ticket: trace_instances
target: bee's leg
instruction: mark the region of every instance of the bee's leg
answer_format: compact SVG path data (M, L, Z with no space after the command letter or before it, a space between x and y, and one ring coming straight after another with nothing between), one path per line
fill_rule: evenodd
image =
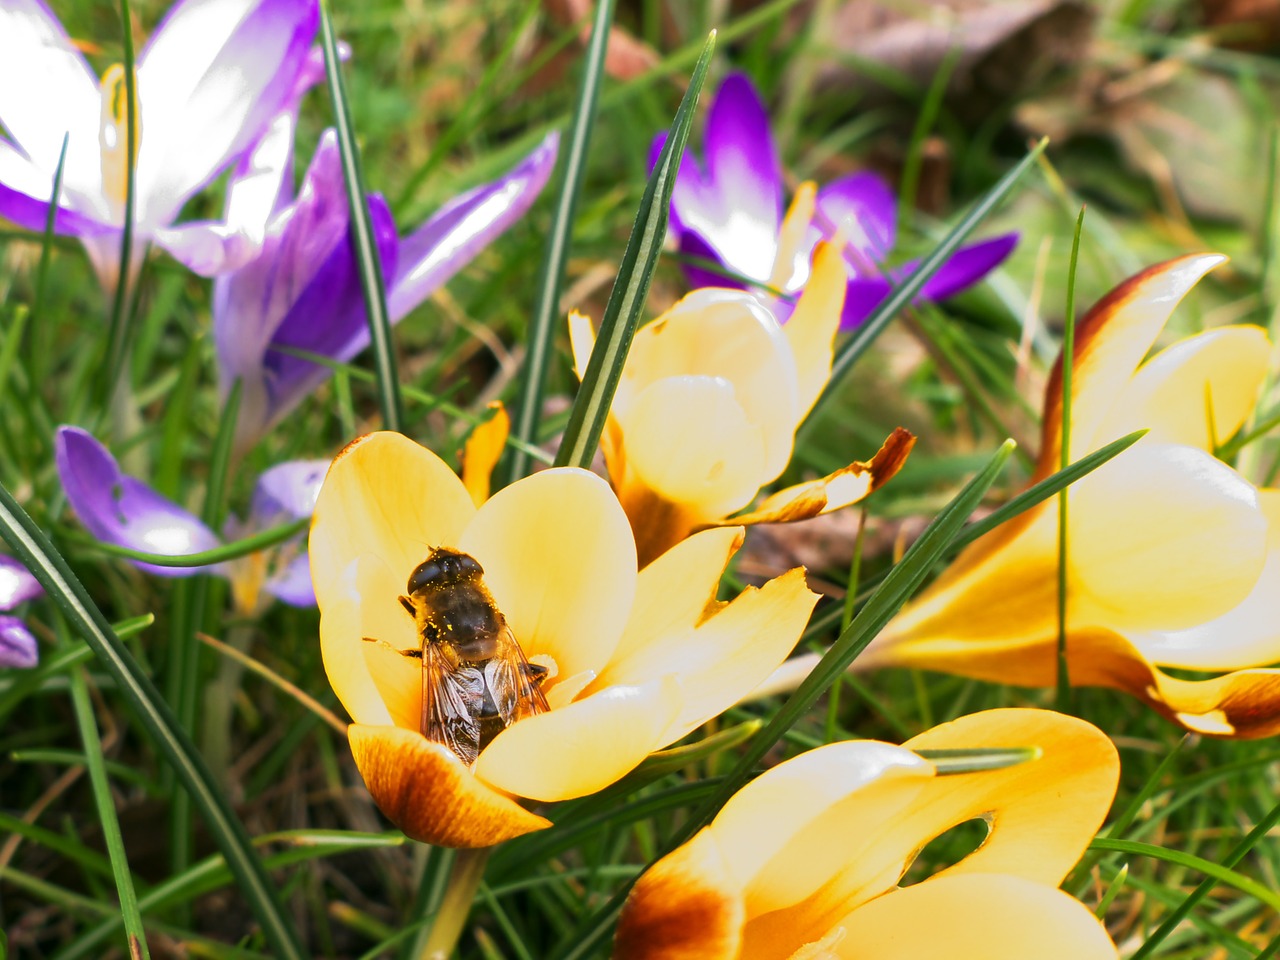
M549 674L549 669L541 664L526 662L524 668L531 682L539 687Z
M408 612L410 616L416 619L415 607L411 599L401 594L398 599L403 608Z
M362 637L363 642L378 644L387 648L401 655L409 658L422 659L422 653L421 649L416 649L402 650L395 647L387 641L374 638Z

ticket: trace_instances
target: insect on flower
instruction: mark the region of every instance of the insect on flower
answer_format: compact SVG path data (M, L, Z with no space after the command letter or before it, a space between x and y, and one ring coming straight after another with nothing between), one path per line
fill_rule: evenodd
M547 675L547 668L530 663L483 581L483 568L471 555L444 547L436 548L412 572L399 602L414 620L421 648L396 652L422 661L422 736L447 747L469 765L502 730L516 721L548 711L550 707L539 685ZM366 637L367 642L386 643Z

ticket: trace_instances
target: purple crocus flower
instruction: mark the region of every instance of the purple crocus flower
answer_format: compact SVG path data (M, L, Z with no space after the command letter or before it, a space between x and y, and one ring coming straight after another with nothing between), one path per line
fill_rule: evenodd
M282 117L262 144L244 163L228 188L228 213L251 220L255 213L266 225L262 254L241 269L221 275L215 284L213 333L219 360L219 386L224 399L238 379L242 390L235 449L243 453L331 373L329 368L271 348L291 347L349 362L370 343L363 297L349 233L349 211L335 133L324 133L296 198L292 197L288 178L278 172L289 156L280 143L291 136L288 117ZM546 182L554 166L559 135L552 133L508 174L450 200L417 230L400 239L385 200L375 192L367 198L386 285L391 322L399 321L526 212ZM274 194L261 187L273 183Z
M203 236L200 225L169 229L186 201L253 145L297 93L318 23L317 0L182 0L169 11L136 61L137 118L135 256L147 242L155 241L193 269L200 268L211 242L228 238ZM43 0L0 0L0 122L12 139L0 139L0 216L33 230L43 230L64 133L69 139L54 230L80 237L105 289L113 291L117 282L129 160L124 70L118 65L109 68L100 82Z
M782 170L763 102L747 76L735 72L724 79L709 108L704 135L704 162L685 152L673 191L670 228L681 252L717 264L741 280L689 264L684 267L692 285L743 288L764 284L787 295L770 304L785 317L807 279L814 246L821 240L842 236L849 278L841 326L846 329L861 323L889 293L895 283L916 268L918 260L892 268L881 267L895 244L896 202L888 183L873 173L863 172L842 177L813 192L811 184L801 188L785 218ZM919 299L941 300L979 281L1009 255L1018 239L1016 232L962 247L926 282ZM658 134L651 155L651 169L665 140L666 134Z
M44 594L43 588L22 563L7 555L0 555L0 610L6 613L0 615L0 668L28 668L36 665L38 658L37 642L21 619L7 614L23 603L38 598Z
M63 426L56 431L55 455L58 472L69 502L81 522L97 539L135 550L176 556L213 550L224 542L199 519L135 478L122 473L115 458L89 433L77 427ZM192 567L166 567L130 560L141 569L160 576L179 577L208 572L230 581L234 607L241 615L253 615L265 605L264 593L298 607L314 606L307 553L301 537L284 544L216 565ZM279 464L262 473L255 487L249 513L245 519L229 518L224 532L231 541L311 514L330 461L324 460L300 460Z

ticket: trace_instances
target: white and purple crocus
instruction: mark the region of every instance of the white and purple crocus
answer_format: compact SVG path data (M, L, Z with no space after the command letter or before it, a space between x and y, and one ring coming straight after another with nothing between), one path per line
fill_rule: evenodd
M34 577L21 562L8 555L0 555L0 612L0 662L0 668L27 668L37 665L38 653L36 640L22 619L10 613L25 603L43 596L43 589Z
M84 527L99 540L142 552L172 556L200 553L219 547L224 542L203 521L136 478L122 473L116 459L91 434L77 427L63 426L56 431L55 456L58 473L69 503ZM231 586L233 607L240 616L259 614L273 596L292 606L307 607L315 604L303 534L271 548L211 566L171 567L130 560L139 568L158 576L177 577L209 573L227 578ZM258 479L246 520L230 517L223 531L231 541L311 515L329 460L301 460L281 463L265 471Z
M784 317L807 280L814 247L821 240L841 236L849 278L841 326L846 330L863 322L899 281L916 267L916 261L885 268L896 239L896 200L887 183L872 172L860 172L840 178L814 191L811 185L802 186L785 215L782 169L763 102L747 76L735 72L725 78L710 105L705 127L702 161L686 150L672 195L670 231L682 253L720 267L723 273L687 262L685 271L693 285L778 291L783 297L770 297L772 307ZM926 282L919 299L943 300L980 280L1007 257L1018 240L1013 232L961 248ZM667 134L659 134L650 157L652 166Z
M278 117L267 136L236 170L228 187L227 222L260 221L265 237L261 255L241 268L218 276L214 289L213 330L219 365L219 387L224 400L238 380L242 390L235 448L242 455L332 372L329 368L275 348L302 350L344 362L353 359L370 341L363 296L349 230L349 209L334 131L325 131L295 198L289 176L293 118L286 113ZM547 181L555 164L558 136L553 132L508 174L452 199L416 230L401 238L385 201L377 192L368 195L370 217L387 287L387 304L392 322L398 322L474 258L490 242L524 215Z
M185 202L261 139L271 121L296 98L316 60L308 54L318 25L318 0L182 0L169 11L137 58L134 247L130 273L137 270L144 245L154 241L192 269L209 274L232 263L220 251L229 244L244 259L256 252L252 238L229 237L224 226L216 223L173 224ZM100 81L53 14L41 0L0 0L0 123L11 139L0 138L0 216L32 230L44 230L64 134L68 144L54 227L57 232L79 237L105 289L117 286L129 166L125 72L120 64L108 68Z

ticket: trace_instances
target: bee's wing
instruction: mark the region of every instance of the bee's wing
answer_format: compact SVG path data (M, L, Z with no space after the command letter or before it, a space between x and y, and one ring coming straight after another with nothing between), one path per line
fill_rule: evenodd
M479 717L482 707L484 678L477 669L463 665L454 669L440 651L438 644L428 642L423 644L422 659L422 733L428 739L446 746L467 764L474 762L479 752L481 735Z
M499 633L497 653L485 665L485 679L490 693L505 726L517 721L549 710L549 705L539 685L534 682L534 671L510 628L504 623Z

